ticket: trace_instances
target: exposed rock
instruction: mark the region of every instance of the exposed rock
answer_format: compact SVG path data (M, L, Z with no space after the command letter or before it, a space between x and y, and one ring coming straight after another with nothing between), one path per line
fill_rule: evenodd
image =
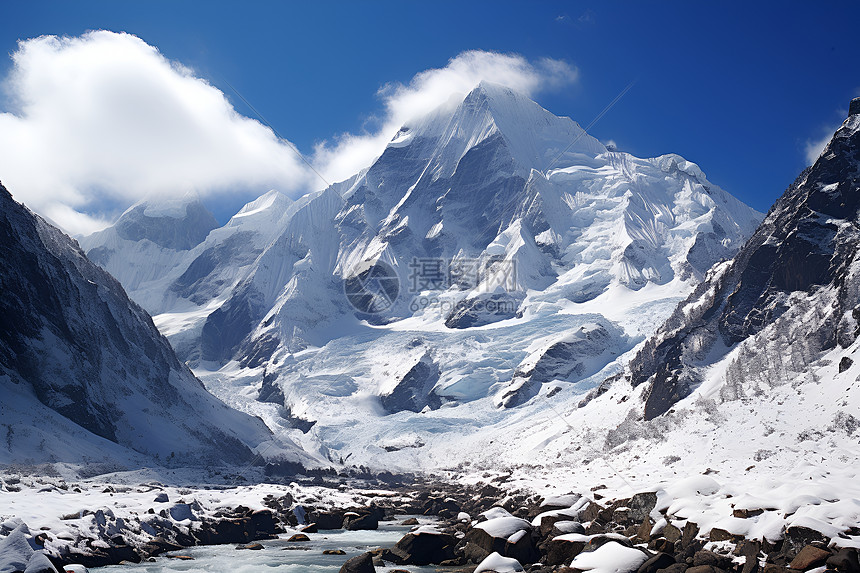
M463 546L462 551L463 557L468 561L477 565L483 561L490 553L490 552L472 542L468 542Z
M264 549L263 545L256 543L252 543L241 545L236 546L236 550L260 550Z
M286 541L291 542L305 542L310 541L310 538L306 535L302 533L298 533L293 535Z
M446 327L454 329L462 329L487 325L514 317L524 297L521 293L507 292L503 293L485 293L475 297L467 299L458 304L445 320Z
M695 553L693 557L693 565L695 567L708 565L720 569L726 570L732 567L732 561L731 557L720 555L711 551L702 550Z
M686 563L676 563L663 569L659 569L657 573L685 573L689 567Z
M815 530L801 526L792 526L787 528L783 545L782 552L788 559L792 559L805 547L814 543L818 543L824 545L829 541L823 534Z
M594 373L595 363L594 358L610 350L623 333L616 328L598 323L589 323L581 327L576 331L567 335L565 339L555 342L539 355L530 353L516 369L509 385L497 400L497 405L509 408L523 404L538 394L543 384L556 380L574 381Z
M546 554L544 563L548 565L560 565L570 563L572 559L582 552L586 544L581 542L554 539L545 544Z
M387 412L392 413L403 411L421 412L427 406L434 410L441 406L441 398L432 390L440 378L440 369L427 352L420 359L403 377L389 393L380 396L380 401Z
M637 571L637 573L657 573L658 570L664 569L676 563L675 557L667 553L657 553L642 564Z
M686 569L686 573L725 573L725 571L710 565L701 565L699 566L693 566Z
M354 557L346 561L339 571L339 573L375 573L375 568L373 564L373 557L371 553L364 553L364 554Z
M729 532L723 529L719 528L712 528L709 534L710 541L717 542L724 541L728 541L732 540L734 536Z
M163 493L160 493L155 497L154 502L159 503L165 503L169 502L169 498L167 494L162 492Z
M343 528L351 531L362 530L374 530L378 529L378 517L373 514L367 514L363 515L360 515L356 517L348 516L344 519Z
M842 548L834 555L827 559L826 565L829 570L834 570L840 573L860 573L860 560L858 560L858 550L855 548Z
M668 523L664 528L661 533L664 538L673 544L681 539L682 533L680 529L673 525L674 524Z
M629 518L635 523L640 523L647 518L654 509L657 502L657 495L653 492L643 492L635 494L627 504L630 510Z
M791 562L789 568L804 571L825 564L827 560L831 557L831 552L812 545L807 545L801 550Z
M312 519L317 525L319 530L328 530L341 529L345 518L345 511L334 510L333 511L323 512L313 512L311 515Z
M439 564L443 561L455 558L454 550L458 540L450 535L421 532L419 533L409 533L399 540L389 554L383 555L384 559L388 555L392 561L399 564L424 565Z

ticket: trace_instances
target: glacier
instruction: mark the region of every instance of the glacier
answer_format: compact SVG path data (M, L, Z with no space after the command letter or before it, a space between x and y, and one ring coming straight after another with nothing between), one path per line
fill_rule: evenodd
M502 86L483 82L473 90L404 125L373 164L347 180L292 201L274 190L246 206L223 227L210 229L192 197L185 208L159 208L155 199L128 210L113 227L80 240L83 249L117 277L211 391L237 409L262 417L272 430L333 462L404 469L449 467L475 457L475 447L455 448L450 445L492 441L494 436L526 431L535 421L577 405L606 378L615 374L717 262L732 257L764 217L709 181L697 165L673 154L644 159L607 148L570 119L556 116L526 97ZM135 237L119 232L130 219L173 238L170 224L187 229L193 238L178 243L154 235ZM344 287L376 288L364 298L348 297Z

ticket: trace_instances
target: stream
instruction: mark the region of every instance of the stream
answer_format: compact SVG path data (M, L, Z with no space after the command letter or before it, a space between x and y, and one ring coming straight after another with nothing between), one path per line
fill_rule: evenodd
M317 573L337 573L347 559L376 548L392 546L413 528L399 524L408 517L418 517L421 525L436 523L435 519L416 516L399 516L397 521L380 522L378 531L359 531L331 530L309 535L311 542L287 542L292 532L281 535L279 539L259 541L264 550L237 550L233 544L191 547L171 554L192 556L194 560L182 560L161 556L154 561L137 564L107 566L93 570L102 573L168 573L177 572L194 573L198 572L221 573L296 573L300 572ZM396 569L406 569L412 573L426 573L449 569L436 566L420 566L377 567L377 572L381 573ZM347 555L323 555L323 550L344 550Z

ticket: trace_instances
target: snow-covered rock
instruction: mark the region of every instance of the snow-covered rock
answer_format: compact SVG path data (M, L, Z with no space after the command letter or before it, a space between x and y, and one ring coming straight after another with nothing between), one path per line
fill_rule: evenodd
M493 552L480 563L475 570L475 573L489 572L502 573L515 573L524 571L523 566L515 559L501 556L498 552Z
M627 547L614 541L610 541L602 545L592 552L581 553L575 557L570 565L572 568L595 573L631 573L637 570L649 557L647 553L639 549Z

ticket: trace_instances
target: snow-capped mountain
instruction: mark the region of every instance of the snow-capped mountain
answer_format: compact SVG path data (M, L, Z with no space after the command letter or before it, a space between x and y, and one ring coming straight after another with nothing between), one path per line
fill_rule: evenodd
M836 545L857 546L858 499L860 371L860 230L860 101L853 100L848 117L813 166L805 170L775 204L759 227L732 260L717 263L689 296L682 300L657 332L630 354L626 370L606 378L579 401L543 402L549 413L534 409L530 417L512 417L493 434L464 434L450 444L437 440L434 455L456 459L458 451L469 451L469 465L458 468L464 473L501 466L511 473L508 483L531 483L535 475L560 489L608 486L606 497L625 496L637 491L692 492L698 499L674 502L668 512L676 517L747 538L781 539L791 527L824 532Z
M12 199L8 191L0 185L0 352L0 420L5 438L0 446L0 462L62 462L85 463L106 461L148 460L174 465L192 465L211 462L244 463L254 457L251 449L272 441L271 433L260 420L232 409L204 389L188 368L177 359L168 341L158 332L147 313L127 297L119 282L86 258L75 242ZM186 235L158 222L163 233L153 238L161 242L169 234L176 248L195 238L191 229ZM151 241L153 226L140 225L135 235ZM135 229L127 216L123 229Z
M630 366L633 385L648 384L645 418L652 418L665 412L705 382L719 385L719 394L729 400L759 395L800 375L816 376L814 364L828 351L839 364L839 373L852 368L860 326L860 273L858 216L860 212L860 108L859 101L814 165L803 172L779 200L733 261L717 266L642 349Z
M608 149L568 118L557 117L529 99L501 86L483 83L470 92L403 126L372 166L344 182L272 210L271 236L258 231L256 241L217 250L235 230L229 226L215 230L164 276L179 277L130 292L158 313L154 320L214 393L264 417L273 428L293 434L308 448L382 464L411 463L429 441L480 427L488 431L540 410L538 397L551 396L555 404L574 403L606 376L621 370L622 358L661 324L715 262L732 256L760 221L762 216L707 180L699 167L674 154L645 160ZM262 388L267 402L253 404L238 388ZM103 248L105 235L84 239L88 253ZM136 257L138 245L127 242L123 256Z

